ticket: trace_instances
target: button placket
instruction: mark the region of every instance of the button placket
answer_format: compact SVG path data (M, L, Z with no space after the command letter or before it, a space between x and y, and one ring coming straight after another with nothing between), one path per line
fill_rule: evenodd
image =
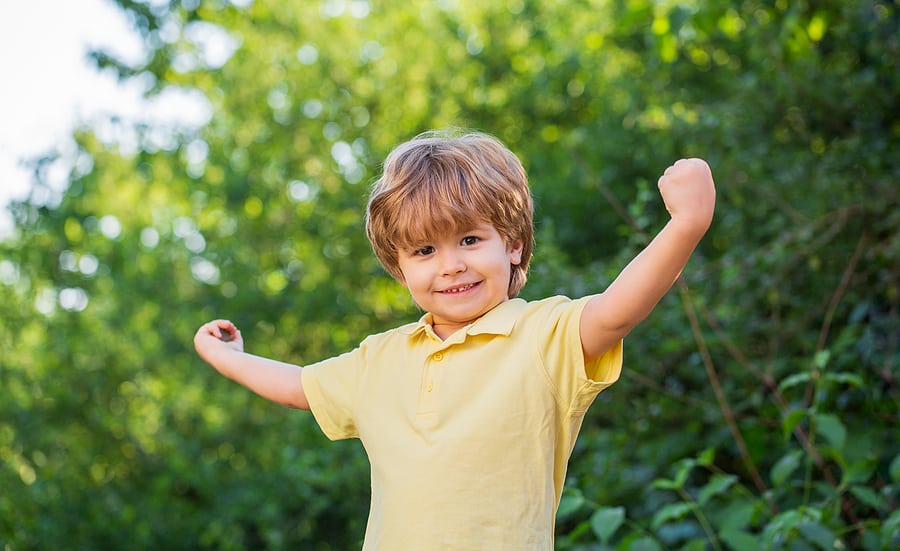
M434 368L429 369L429 377L426 383L426 392L431 393L434 388ZM439 363L443 361L444 357L444 352L439 351L434 353L431 357L432 362Z
M422 383L422 393L420 399L420 412L430 412L434 411L436 398L435 393L435 370L445 357L444 351L437 351L428 355L425 360Z

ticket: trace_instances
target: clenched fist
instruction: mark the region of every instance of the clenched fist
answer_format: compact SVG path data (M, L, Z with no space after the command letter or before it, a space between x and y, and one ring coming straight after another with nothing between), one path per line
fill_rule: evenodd
M696 158L678 160L665 170L664 174L658 179L658 187L666 207L672 219L678 222L683 222L705 232L711 222L715 206L716 191L710 167L704 160Z

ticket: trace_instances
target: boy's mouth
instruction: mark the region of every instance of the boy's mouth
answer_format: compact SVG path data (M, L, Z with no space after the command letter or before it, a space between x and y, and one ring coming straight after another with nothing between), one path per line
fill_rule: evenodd
M477 286L480 283L470 283L445 289L438 291L442 294L458 294L463 293Z

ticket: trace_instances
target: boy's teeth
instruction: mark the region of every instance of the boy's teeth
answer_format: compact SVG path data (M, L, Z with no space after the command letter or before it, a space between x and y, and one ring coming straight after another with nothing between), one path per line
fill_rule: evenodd
M444 291L450 293L455 293L464 291L474 286L474 284L469 284L464 286L448 289Z

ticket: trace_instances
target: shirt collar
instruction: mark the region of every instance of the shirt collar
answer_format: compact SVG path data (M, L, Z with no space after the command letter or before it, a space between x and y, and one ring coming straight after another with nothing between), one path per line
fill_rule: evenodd
M499 304L465 328L465 335L489 334L509 336L519 316L520 311L527 304L522 298L514 298ZM421 333L433 334L432 324L433 318L431 312L427 312L415 323L409 324L400 328L401 332L411 336Z

